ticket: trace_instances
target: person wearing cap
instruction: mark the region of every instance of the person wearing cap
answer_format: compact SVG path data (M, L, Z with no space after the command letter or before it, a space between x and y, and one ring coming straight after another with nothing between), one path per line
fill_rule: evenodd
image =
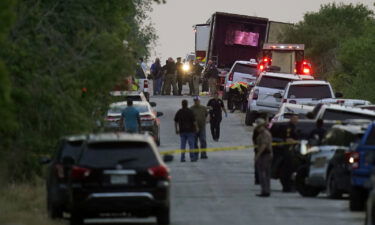
M217 142L219 140L220 136L220 124L222 120L222 111L224 111L226 118L227 116L227 112L224 106L224 104L222 100L218 97L218 93L214 93L213 98L208 101L207 106L209 108L210 124L211 132L213 140Z
M194 105L190 108L193 112L197 123L198 129L196 133L195 144L195 149L205 149L207 148L206 135L206 121L208 113L207 109L208 108L200 104L200 97L196 95L193 99L194 101ZM205 150L200 150L200 155L201 159L208 159L207 154ZM199 157L199 153L197 151L196 155L197 159ZM198 146L198 145L198 140L200 144L200 146Z
M260 184L261 188L261 193L256 196L263 197L269 197L271 191L270 187L271 171L272 158L273 154L272 149L272 136L266 127L266 122L263 118L259 118L256 120L257 128L257 136L255 140L255 145L257 146L257 150L255 154L255 165L257 169Z

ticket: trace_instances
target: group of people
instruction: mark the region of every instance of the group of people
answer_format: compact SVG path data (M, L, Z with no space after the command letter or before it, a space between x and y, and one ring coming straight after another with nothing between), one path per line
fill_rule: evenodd
M196 95L193 99L194 103L189 109L187 100L182 100L182 108L178 110L174 118L176 134L180 135L180 149L185 150L188 143L190 151L190 160L195 163L199 158L199 152L201 159L207 159L207 152L203 149L207 149L206 132L206 123L210 122L211 134L214 141L218 141L220 137L220 124L222 120L222 111L227 117L227 113L223 101L219 98L217 93L215 93L213 98L208 101L207 106L201 106L200 97ZM181 162L185 162L185 152L181 152ZM200 153L198 149L202 149Z
M182 95L182 89L184 84L187 83L189 84L189 94L194 96L198 96L200 92L200 88L199 87L202 79L208 82L209 89L212 96L216 91L217 93L218 71L212 60L208 61L206 68L203 73L203 78L202 75L203 68L200 64L198 60L190 60L187 65L189 70L184 71L184 65L181 61L181 57L178 57L176 63L172 57L169 57L164 66L161 66L160 58L156 58L150 69L151 76L154 81L154 95L171 95L171 93L174 95ZM204 85L202 85L202 91L205 91Z

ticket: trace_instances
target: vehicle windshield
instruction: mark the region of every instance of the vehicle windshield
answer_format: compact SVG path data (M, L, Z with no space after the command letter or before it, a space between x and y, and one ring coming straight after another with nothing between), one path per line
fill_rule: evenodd
M288 92L287 98L309 98L316 99L331 98L333 97L330 89L329 85L314 85L308 84L310 85L291 85Z
M281 90L285 89L286 85L291 81L291 79L281 78L275 77L263 76L260 81L259 84L260 87L272 88L277 89L281 89Z
M82 140L77 140L79 141L66 141L61 147L61 151L59 157L58 155L58 160L60 161L65 157L71 157L76 160L77 160L80 154L81 147L83 142Z
M109 113L115 114L117 113L121 113L127 106L125 105L121 105L123 106L115 106L110 108L108 112ZM148 107L149 106L143 105L132 105L140 112L138 113L142 113L149 112L150 111Z
M83 152L82 156L79 161L79 165L94 168L109 168L114 167L119 164L123 166L123 168L148 168L153 166L158 165L158 161L151 147L148 143L138 142L102 142L100 143L93 143L88 145L86 150Z
M337 110L331 109L327 109L324 113L323 118L321 119L328 120L343 120L356 119L360 119L375 120L375 116L366 114L352 112Z
M135 101L142 101L142 99L140 95L127 95L123 96L111 96L111 101L114 102L118 102L130 100Z
M239 63L235 64L235 65L233 69L233 72L243 73L253 75L257 75L258 69L257 71L257 66L255 65L249 65Z
M322 144L325 145L330 145L345 146L349 146L351 143L356 142L364 135L362 134L354 134L352 133L341 129L333 128L327 132L322 141Z

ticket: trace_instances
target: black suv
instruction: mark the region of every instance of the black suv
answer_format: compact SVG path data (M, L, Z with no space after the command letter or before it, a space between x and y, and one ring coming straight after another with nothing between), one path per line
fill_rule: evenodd
M47 175L46 183L47 193L47 201L48 213L51 218L63 218L63 212L67 211L67 207L68 187L71 164L70 160L77 160L80 154L82 144L86 137L85 135L79 135L75 136L64 137L60 140L56 151L52 159L48 158L44 158L40 161L44 164L49 164Z
M83 145L81 155L77 161L71 169L69 194L70 196L71 224L82 224L84 218L104 217L139 217L156 216L158 225L165 225L169 224L170 218L170 176L168 167L165 165L157 151L155 144L149 136L120 133L108 133L102 134L90 135ZM172 156L163 158L166 162L172 160Z

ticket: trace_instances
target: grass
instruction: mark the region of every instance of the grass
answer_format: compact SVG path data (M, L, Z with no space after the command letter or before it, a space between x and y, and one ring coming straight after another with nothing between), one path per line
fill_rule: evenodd
M34 183L11 184L0 188L0 224L5 225L63 225L68 223L62 221L53 221L48 218L46 208L46 200L45 187L44 183L41 179L37 179Z

